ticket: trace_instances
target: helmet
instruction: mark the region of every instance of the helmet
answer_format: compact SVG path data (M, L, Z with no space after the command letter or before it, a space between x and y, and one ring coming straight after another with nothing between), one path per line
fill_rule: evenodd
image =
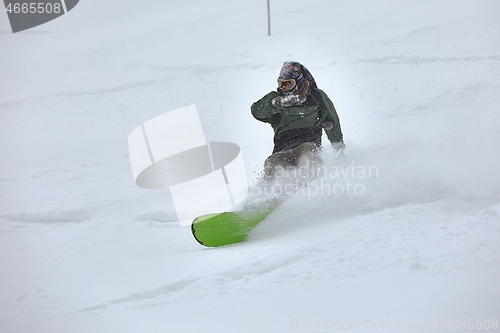
M278 79L278 90L286 94L295 94L301 87L303 83L307 80L311 86L317 87L314 79L308 70L301 64L297 62L285 62L282 67Z

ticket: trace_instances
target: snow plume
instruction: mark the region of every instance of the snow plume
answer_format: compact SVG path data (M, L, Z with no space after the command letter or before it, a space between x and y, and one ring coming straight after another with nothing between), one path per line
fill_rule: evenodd
M424 203L446 198L465 195L473 193L481 195L496 195L500 193L500 162L495 155L495 143L500 141L500 131L490 130L482 132L479 138L454 138L442 144L424 143L409 139L372 150L355 147L348 148L343 156L339 156L330 151L323 153L324 164L319 171L319 177L299 192L302 199L322 202L324 207L330 207L335 211L358 211L384 208L407 204Z
M323 153L324 164L319 170L317 178L306 187L299 191L299 198L293 200L311 201L308 205L321 207L321 211L350 212L369 211L409 204L425 203L450 197L458 197L473 195L496 197L500 192L500 160L497 153L498 149L497 144L500 140L500 130L492 126L486 127L472 121L464 125L458 126L451 131L442 130L440 136L430 135L424 139L408 133L399 140L392 140L374 148L348 144L345 154L339 155L327 148Z
M500 131L491 130L482 132L478 138L467 139L463 137L453 138L441 143L425 142L409 138L370 150L360 147L349 148L341 155L330 150L323 151L323 164L313 171L305 166L292 167L276 175L276 179L269 183L261 182L250 191L261 201L272 200L277 197L286 197L296 193L298 198L292 198L293 205L299 201L304 202L300 209L318 207L324 212L331 211L338 213L354 213L362 211L370 211L410 204L426 203L450 197L458 197L471 194L493 196L500 193L500 161L490 151L494 152L494 145L500 138ZM256 204L259 200L254 198Z

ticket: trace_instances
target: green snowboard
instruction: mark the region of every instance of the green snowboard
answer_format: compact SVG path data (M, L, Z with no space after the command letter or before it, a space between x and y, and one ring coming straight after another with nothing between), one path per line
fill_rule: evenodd
M229 244L241 242L246 240L250 231L259 223L265 219L276 207L271 208L247 210L231 212L226 212L215 214L209 214L198 217L192 222L191 229L194 237L200 244L209 247L216 247Z

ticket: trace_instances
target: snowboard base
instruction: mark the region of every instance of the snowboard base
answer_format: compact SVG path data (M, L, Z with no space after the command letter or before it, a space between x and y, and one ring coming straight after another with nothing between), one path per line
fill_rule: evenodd
M216 247L245 241L248 237L248 233L259 223L265 219L276 207L256 210L246 210L203 215L195 219L191 226L192 233L196 240L202 245L209 247Z

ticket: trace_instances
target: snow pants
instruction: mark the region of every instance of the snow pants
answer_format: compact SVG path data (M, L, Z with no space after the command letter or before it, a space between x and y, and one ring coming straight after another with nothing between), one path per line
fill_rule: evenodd
M264 163L264 178L275 178L280 176L280 172L284 173L288 170L295 168L301 175L306 175L306 178L310 178L312 172L320 166L321 166L322 162L320 154L320 149L314 142L305 142L292 149L280 151L269 156Z

